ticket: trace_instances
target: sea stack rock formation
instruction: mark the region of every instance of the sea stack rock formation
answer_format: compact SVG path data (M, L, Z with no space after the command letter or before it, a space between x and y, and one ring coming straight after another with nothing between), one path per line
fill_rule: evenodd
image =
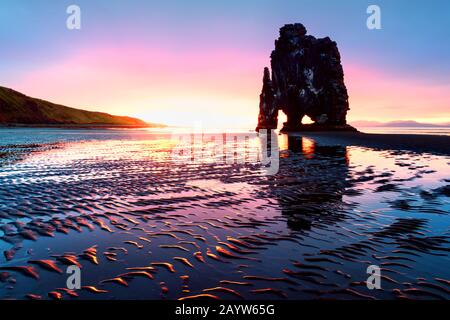
M357 130L346 123L346 117L349 107L347 90L344 81L344 74L337 44L329 38L318 39L307 34L306 28L300 23L284 25L280 30L280 36L275 42L275 49L271 55L271 62L272 76L266 66L264 71L262 92L260 96L260 110L257 129L277 129L278 113L281 109L287 116L287 120L284 124L282 131L286 132L293 131L355 131ZM302 124L303 116L309 116L314 123L308 125Z

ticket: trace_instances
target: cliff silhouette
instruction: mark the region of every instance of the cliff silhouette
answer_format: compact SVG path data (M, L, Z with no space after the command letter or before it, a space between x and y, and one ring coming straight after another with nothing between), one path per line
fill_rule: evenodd
M142 120L135 118L123 116L117 116L106 113L96 112L73 108L34 98L25 95L12 89L0 87L0 124L3 125L58 126L100 126L153 127L160 127L164 125L149 123Z

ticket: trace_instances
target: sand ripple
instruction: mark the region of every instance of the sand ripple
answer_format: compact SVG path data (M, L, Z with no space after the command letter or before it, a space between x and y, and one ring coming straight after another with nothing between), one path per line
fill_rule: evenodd
M292 138L282 148L279 173L268 177L257 164L190 163L174 164L171 160L171 145L167 137L75 142L42 147L32 146L21 148L28 151L14 161L10 158L0 166L0 248L3 254L0 266L0 298L41 299L268 299L450 299L449 159L441 156L374 150L368 148L323 146L306 139ZM76 265L82 268L82 290L73 291L66 288L67 265ZM368 265L379 265L382 271L382 290L368 290L365 283ZM4 158L14 147L1 147L0 156Z

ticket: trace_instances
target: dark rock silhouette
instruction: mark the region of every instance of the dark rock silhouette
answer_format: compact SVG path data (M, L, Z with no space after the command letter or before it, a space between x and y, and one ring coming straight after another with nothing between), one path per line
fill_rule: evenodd
M270 77L270 70L266 67L264 68L263 85L262 92L260 96L260 112L258 122L258 128L271 129L276 129L278 120L278 109L276 105L276 97Z
M282 131L322 130L332 130L357 131L352 127L346 124L346 117L349 107L347 90L344 81L344 75L339 52L336 43L329 38L318 39L310 35L306 35L306 28L301 24L288 24L280 29L280 36L275 42L275 49L271 55L272 80L268 68L264 68L263 87L260 97L260 111L257 130L262 129L277 129L278 113L281 109L287 116L287 120ZM301 121L305 115L310 117L315 123L311 125L302 125Z

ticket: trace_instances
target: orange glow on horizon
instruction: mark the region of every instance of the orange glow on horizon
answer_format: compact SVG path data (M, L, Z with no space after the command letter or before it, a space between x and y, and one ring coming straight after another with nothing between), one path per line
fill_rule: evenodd
M252 128L256 126L263 67L268 64L267 57L257 52L248 52L214 49L207 52L182 52L144 47L136 44L121 48L105 45L79 51L21 77L17 77L7 85L28 95L77 108L138 117L149 122L162 123L174 126L192 126L199 121L204 128ZM355 64L344 64L345 78L350 98L349 122L359 120L379 121L410 120L435 123L450 122L450 85L428 83ZM280 127L286 118L280 113Z

